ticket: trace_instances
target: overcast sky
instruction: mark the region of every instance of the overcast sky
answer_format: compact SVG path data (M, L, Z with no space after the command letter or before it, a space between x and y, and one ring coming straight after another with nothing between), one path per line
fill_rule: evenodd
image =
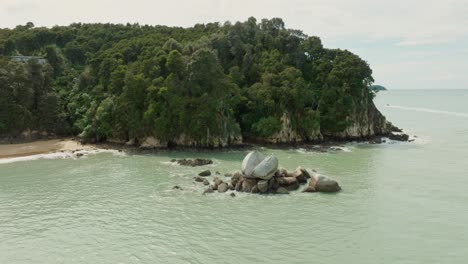
M468 0L324 0L237 0L233 1L221 0L136 0L129 1L105 0L0 0L0 27L11 27L31 21L37 26L67 25L73 22L107 22L118 23L137 22L141 24L183 26L189 26L199 23L245 20L252 15L259 20L263 18L282 17L288 27L302 30L307 34L321 37L326 47L348 49L365 59L372 67L377 84L381 84L391 89L453 89L468 88Z

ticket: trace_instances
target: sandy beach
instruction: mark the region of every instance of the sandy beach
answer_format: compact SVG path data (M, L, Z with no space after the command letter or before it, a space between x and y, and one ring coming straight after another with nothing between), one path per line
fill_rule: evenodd
M52 140L40 140L31 142L15 144L0 144L0 158L8 158L28 156L33 155L50 153L63 151L84 150L90 150L97 149L93 146L89 145L83 145L80 143L71 139L54 139Z

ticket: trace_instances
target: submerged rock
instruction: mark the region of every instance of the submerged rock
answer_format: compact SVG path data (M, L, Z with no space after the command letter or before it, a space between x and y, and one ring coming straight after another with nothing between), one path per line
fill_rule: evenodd
M203 181L204 186L205 185L209 185L209 181L205 179Z
M404 131L402 129L397 127L392 124L390 126L390 131L393 132L398 132L400 133Z
M209 193L213 193L214 191L212 186L210 186L202 193L204 194Z
M279 187L276 191L277 194L289 194L289 193L288 189L287 189L283 187Z
M201 172L197 175L201 176L206 177L211 175L211 171L210 170L206 170Z
M390 133L389 135L389 139L397 141L408 141L409 139L409 135L405 134L400 134Z
M209 159L202 159L196 158L198 159L188 159L176 160L174 159L170 161L172 162L176 162L181 165L184 166L189 166L193 167L198 166L202 166L206 165L213 164L213 161Z
M195 182L202 182L206 180L202 177L198 176L197 176L195 177L194 178Z

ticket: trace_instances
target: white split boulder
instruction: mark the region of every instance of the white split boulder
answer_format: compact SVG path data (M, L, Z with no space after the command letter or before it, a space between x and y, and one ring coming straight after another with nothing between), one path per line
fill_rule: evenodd
M273 177L278 168L278 160L276 157L272 156L265 157L263 154L257 151L252 151L245 157L242 163L242 171L246 178L255 178L265 180L267 180Z

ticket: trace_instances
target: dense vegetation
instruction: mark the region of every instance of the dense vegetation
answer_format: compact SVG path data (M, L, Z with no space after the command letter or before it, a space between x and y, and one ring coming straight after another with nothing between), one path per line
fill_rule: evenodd
M210 145L220 143L215 140L238 134L246 138L268 138L281 130L285 115L289 120L292 129L305 139L313 140L312 131L340 132L350 125L349 115L373 100L374 92L367 88L373 83L372 72L367 63L349 51L324 48L318 37L310 37L298 30L287 29L280 18L258 21L250 17L247 22L199 24L189 28L155 26L99 24L75 24L50 28L37 28L31 23L11 29L0 29L0 134L16 135L26 129L78 135L86 139L99 141L113 139L141 141L145 137L152 136L162 141L172 143L183 137L198 144ZM41 56L48 60L45 64L32 59L27 62L13 62L10 57L15 55Z

